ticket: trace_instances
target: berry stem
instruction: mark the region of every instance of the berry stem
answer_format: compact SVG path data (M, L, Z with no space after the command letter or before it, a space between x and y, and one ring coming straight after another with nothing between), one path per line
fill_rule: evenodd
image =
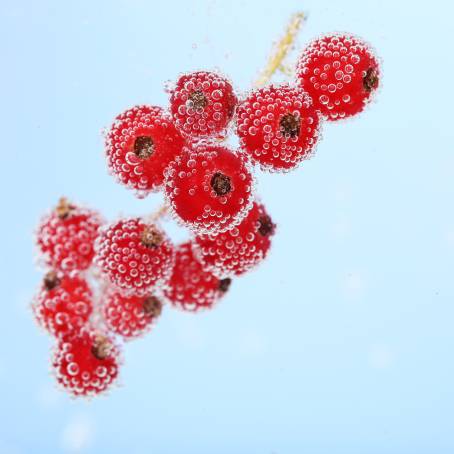
M255 83L255 87L261 87L267 84L276 71L280 70L287 74L288 69L282 64L288 54L304 21L306 20L306 15L302 12L298 12L293 15L287 27L285 34L275 46L275 48L268 61L264 69Z

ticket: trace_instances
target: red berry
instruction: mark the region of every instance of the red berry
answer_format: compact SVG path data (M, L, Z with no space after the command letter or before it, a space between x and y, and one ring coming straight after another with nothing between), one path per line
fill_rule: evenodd
M58 205L49 215L45 216L38 227L36 240L46 265L54 269L66 273L85 270L91 265L94 255L94 243L102 222L101 216L97 212L69 203L66 198L61 198Z
M184 144L184 139L176 129L169 114L159 107L141 106L136 106L119 115L106 135L106 153L109 169L116 177L119 182L135 190L139 197L144 197L148 192L158 190L163 182L163 172L165 168L181 151Z
M150 329L153 322L160 316L162 309L162 303L158 298L152 295L140 296L125 296L114 290L108 290L105 296L105 300L103 310L104 319L108 328L116 334L128 339L139 337Z
M233 116L237 100L230 82L225 78L216 73L199 71L181 76L172 92L170 102L172 114L177 128L185 134L196 137L210 137L221 134L227 127Z
M125 290L132 294L142 295L147 293L154 287L164 282L170 273L174 254L174 249L172 243L163 231L153 224L146 224L140 218L121 219L104 230L101 234L96 245L97 250L96 263L113 284L120 288Z
M238 226L218 235L200 235L196 237L194 245L194 252L205 268L213 272L216 276L223 277L243 274L260 263L266 257L271 245L271 239L275 231L275 226L262 204L255 203L246 218Z
M286 85L278 86L271 85L251 92L247 98L239 105L237 112L237 132L239 136L242 149L250 158L261 165L263 169L284 171L294 168L303 160L309 157L319 135L319 115L313 107L311 100L303 90Z
M378 87L380 76L379 62L369 45L359 38L354 36L343 34L330 34L316 39L303 51L297 67L297 73L298 81L303 88L312 98L315 106L329 120L337 120L352 116L362 111Z
M205 270L193 254L192 249L191 242L187 242L177 247L175 263L172 274L167 287L164 291L165 296L169 299L171 303L185 310L194 312L204 308L211 308L227 291L231 283L230 279L220 279L209 272Z
M253 192L252 194L253 178L247 165L240 155L220 145L202 143L195 149L188 149L166 168L166 184L165 189L168 202L180 222L197 232L216 233L224 231L241 221L252 206Z
M117 379L120 360L120 354L112 339L102 334L83 329L78 335L66 337L59 341L53 356L52 364L58 383L74 396L93 396L105 392Z
M85 280L79 277L71 277L58 274L52 271L46 274L41 287L32 304L32 309L39 324L50 333L56 336L59 336L80 330L87 322L93 310L93 297L92 292Z

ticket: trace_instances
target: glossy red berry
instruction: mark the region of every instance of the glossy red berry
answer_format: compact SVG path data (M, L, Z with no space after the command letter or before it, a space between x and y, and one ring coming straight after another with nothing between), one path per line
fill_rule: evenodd
M184 139L176 129L169 114L159 107L145 106L136 106L119 115L106 135L106 154L109 168L119 182L136 191L137 196L141 197L152 191L159 189L163 182L163 172L165 168L181 151L184 144Z
M164 232L154 224L147 224L139 218L130 218L121 220L111 225L101 233L96 246L97 251L96 262L101 270L115 286L126 291L131 294L145 295L153 288L165 281L171 271L174 255L174 249L172 243Z
M169 299L172 304L184 310L193 311L210 308L227 292L231 283L231 279L220 279L209 272L205 270L193 254L191 242L187 242L177 247L174 268L167 287L164 291L165 296Z
M120 360L119 349L110 338L104 335L87 329L76 335L66 337L59 341L53 355L52 364L58 383L74 396L83 396L90 397L105 392L117 379Z
M39 324L50 333L59 337L66 334L76 332L86 325L93 310L93 297L91 289L84 279L76 276L70 277L51 271L46 274L41 287L38 293L33 300L32 307L36 319Z
M171 164L166 171L166 182L165 191L170 206L179 221L196 232L205 232L216 233L224 231L241 221L252 206L253 195L252 190L253 178L247 165L240 155L223 146L205 143L200 145L195 149L188 149Z
M310 97L301 89L287 85L277 86L272 85L251 92L247 98L241 102L237 110L237 130L242 150L255 162L261 165L262 169L282 171L289 170L295 167L303 160L309 157L317 141L319 134L319 113L314 109Z
M139 337L149 330L156 319L160 316L162 309L162 303L160 299L153 295L138 296L134 295L130 296L126 296L112 289L107 291L103 298L103 314L107 327L113 332L123 337L127 340Z
M255 202L247 216L238 226L218 235L200 235L196 237L193 247L195 253L205 268L220 277L224 277L243 274L256 266L266 258L271 245L271 239L275 232L275 225L262 204Z
M56 208L49 214L43 218L37 230L36 242L46 265L51 268L66 273L85 270L91 265L94 255L94 242L98 235L99 229L103 221L97 212L71 203L66 198L61 198Z
M181 76L171 94L170 105L176 127L183 133L195 137L209 137L220 135L227 127L233 116L237 100L230 82L224 77L216 73L200 71Z
M361 39L351 35L337 33L320 37L312 42L302 53L297 68L297 80L304 90L312 97L315 107L329 120L337 120L355 115L363 110L367 103L371 100L379 85L380 79L380 71L378 59L368 44Z

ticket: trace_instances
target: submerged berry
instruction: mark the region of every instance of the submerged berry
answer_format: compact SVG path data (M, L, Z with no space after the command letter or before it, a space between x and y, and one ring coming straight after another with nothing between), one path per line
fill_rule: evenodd
M195 137L209 137L221 134L227 127L233 116L237 100L230 82L224 77L216 73L200 71L181 76L172 92L170 101L171 111L177 127L182 133Z
M264 260L267 255L271 245L271 239L275 232L275 225L262 204L255 203L245 219L239 224L226 232L216 235L198 235L195 239L193 247L196 255L200 260L204 267L219 277L224 277L243 274L256 266Z
M355 115L362 111L372 97L379 85L381 76L378 59L368 44L361 39L352 35L335 33L323 36L311 42L301 55L297 68L297 79L302 88L312 97L315 107L329 120L337 120Z
M153 323L160 315L162 310L162 303L159 298L151 294L143 296L126 296L112 289L107 291L103 298L103 314L107 327L113 332L127 339L137 338L150 330Z
M46 274L41 287L32 304L32 308L38 323L51 334L58 336L79 331L82 327L86 325L93 310L93 297L91 289L87 283L83 278L74 276L72 277L64 275L51 271Z
M240 155L220 145L202 143L195 149L188 149L173 162L166 171L166 182L165 191L170 206L179 221L196 232L205 232L216 233L224 231L241 221L249 210L252 204L253 195L252 191L253 179L248 167Z
M65 337L59 341L53 355L52 364L58 383L74 396L84 396L89 397L100 394L108 390L117 379L120 360L118 347L114 344L113 340L103 334L86 329L76 335Z
M139 218L128 218L119 221L111 225L101 233L96 246L96 263L101 270L113 284L131 294L143 295L166 280L171 270L174 253L173 245L165 233L157 226L153 224L147 224Z
M109 168L119 182L135 190L140 197L151 191L159 190L163 182L163 173L165 168L181 151L184 144L184 139L176 129L169 114L159 107L145 106L134 106L118 116L106 136L106 155Z
M259 164L266 170L289 170L295 167L303 160L309 157L317 141L319 134L319 115L313 107L311 99L303 90L286 85L278 86L271 85L251 92L240 104L237 111L237 132L240 138L241 148L253 161Z
M231 279L220 279L209 272L205 270L193 254L192 249L191 242L187 242L177 247L176 253L175 264L167 287L164 292L165 296L169 299L172 304L177 306L184 310L193 311L210 308L228 291L231 283Z
M94 255L94 243L98 235L99 229L103 221L97 212L71 203L65 198L61 198L55 209L48 215L43 218L37 230L36 242L39 250L42 254L45 265L53 269L66 273L85 270L91 265Z

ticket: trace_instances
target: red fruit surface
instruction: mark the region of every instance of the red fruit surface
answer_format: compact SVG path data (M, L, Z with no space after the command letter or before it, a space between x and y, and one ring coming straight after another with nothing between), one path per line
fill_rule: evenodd
M275 226L263 205L255 202L247 216L240 224L225 232L218 235L200 235L196 237L193 247L195 255L199 258L205 269L209 270L218 277L238 276L248 271L263 261L267 255L271 245L271 238L275 232Z
M310 156L319 136L319 113L314 109L310 97L301 89L287 85L277 86L272 85L251 92L248 97L241 102L237 110L237 133L240 138L241 148L250 159L259 164L264 170L275 171L286 171L294 168L303 160Z
M163 172L165 168L181 151L184 144L184 139L176 129L169 114L159 107L147 106L134 106L116 117L115 121L106 136L106 145L105 150L109 169L119 182L134 190L139 197L144 197L148 192L158 190L163 182Z
M301 55L297 68L297 79L302 88L312 97L315 107L329 120L337 120L355 115L362 111L378 88L380 79L380 70L378 60L370 46L360 38L345 34L330 34L319 38L311 42Z
M152 295L140 296L126 296L114 290L108 290L104 297L103 315L107 326L111 331L123 337L127 340L139 337L150 330L153 323L160 315L162 310L162 302L156 297Z
M54 272L48 272L45 277L38 293L33 300L32 307L36 319L39 324L50 333L58 337L70 333L76 332L86 325L93 310L93 297L91 289L87 283L83 278L75 276L71 277L58 274Z
M37 230L36 241L44 262L47 266L55 270L61 271L66 274L75 271L81 271L86 269L91 265L94 255L94 243L98 235L99 229L103 221L97 212L71 203L62 198L56 208L49 214L43 218Z
M226 293L229 288L231 281L230 279L220 279L209 272L205 270L193 254L192 249L191 242L187 242L177 247L175 264L167 287L164 291L165 296L169 299L172 304L184 310L193 312L203 309L211 308Z
M188 149L172 163L166 171L166 184L165 189L168 202L176 217L181 223L197 232L216 233L225 231L242 220L252 206L253 194L253 178L247 165L240 155L220 145L208 144L201 144L195 149Z
M170 105L173 118L176 126L182 133L195 137L209 137L220 135L227 127L233 116L237 100L230 82L224 77L216 73L200 71L181 76L171 94Z
M127 218L112 224L101 233L96 245L97 254L95 259L98 266L113 284L131 294L143 295L166 280L171 271L174 255L174 249L173 245L165 233L154 224L147 224L139 218Z
M84 396L89 397L103 393L109 389L117 378L120 360L119 350L112 340L103 334L83 329L79 334L61 339L57 345L53 355L52 364L57 381L67 391L74 396Z

